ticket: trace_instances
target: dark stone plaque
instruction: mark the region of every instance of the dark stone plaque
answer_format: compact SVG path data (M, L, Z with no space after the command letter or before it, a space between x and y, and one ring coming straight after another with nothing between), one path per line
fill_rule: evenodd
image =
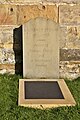
M25 81L24 84L25 87L24 88L25 99L64 99L63 95L57 81Z

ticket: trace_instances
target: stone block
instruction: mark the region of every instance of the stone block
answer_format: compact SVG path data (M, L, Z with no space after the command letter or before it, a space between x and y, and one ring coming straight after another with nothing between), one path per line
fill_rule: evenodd
M12 49L13 51L13 44L4 44L0 43L0 49L6 48L7 49Z
M36 2L37 3L42 2L46 2L50 3L48 2L53 3L73 3L77 4L80 3L80 0L0 0L0 3L16 3L14 4L18 3L19 4L24 3L22 4L29 3L35 3Z
M60 61L79 61L80 59L80 49L60 49Z
M70 3L71 5L71 3L75 4L80 3L80 0L43 0L43 1L55 3Z
M37 2L41 2L45 0L9 0L9 1L17 3L29 3L33 2L33 3Z
M3 55L1 47L0 50L0 63L3 63Z
M4 44L3 47L7 49L12 49L13 51L13 44Z
M10 64L11 63L15 63L15 59L14 52L12 49L7 49L1 48L0 51L0 63L4 63L2 64L9 63Z
M69 49L72 49L70 48L75 49L80 49L80 27L69 27L68 25L67 30L66 42L66 46L65 47Z
M18 23L19 25L25 23L31 19L37 18L38 17L42 17L50 19L56 22L58 21L58 9L56 5L44 5L46 6L42 5L21 5L23 6L19 5L18 8Z
M4 29L2 28L4 27L0 28L0 44L12 44L13 42L13 30L11 29L6 29L8 28Z
M60 42L60 48L69 49L80 49L80 26L69 26L65 27L61 27L61 28L63 32L63 37L61 38L63 38Z
M15 74L15 64L0 64L0 74L5 74L6 73L11 74Z
M60 6L59 7L59 23L63 25L80 25L80 5L76 5L72 6L68 5L62 5Z
M4 69L8 70L9 69L15 69L15 64L0 64L0 70Z
M60 61L60 70L59 68L60 72L60 75L59 73L60 77L60 78L64 78L71 79L71 80L76 78L80 76L80 61L75 61L77 62L73 61Z
M0 0L0 3L16 3L14 4L18 3L19 4L24 3L22 4L29 3L33 3L46 2L55 2L53 3L58 2L60 2L60 0Z
M60 0L42 0L48 3L50 2L51 3L60 3L62 1Z
M15 5L6 4L4 5L5 4L0 4L0 25L16 25L17 23L17 11L16 13L17 9L17 6Z
M71 3L75 4L80 3L80 0L58 0L62 3Z

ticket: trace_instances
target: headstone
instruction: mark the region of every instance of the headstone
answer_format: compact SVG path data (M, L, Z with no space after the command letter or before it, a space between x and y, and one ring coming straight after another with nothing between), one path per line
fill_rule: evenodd
M29 21L23 25L23 77L30 78L59 78L59 46L60 32L60 28L58 24L53 21L49 19L41 18L37 18Z
M68 106L72 105L74 106L76 104L74 99L69 90L65 82L61 79L56 79L59 78L59 42L61 38L61 31L58 24L49 19L41 18L37 18L32 20L31 20L24 24L23 27L23 77L28 79L22 79L20 80L19 81L19 105L28 107L41 108L48 108L62 106ZM29 79L27 78L31 78ZM42 78L44 79L41 79Z

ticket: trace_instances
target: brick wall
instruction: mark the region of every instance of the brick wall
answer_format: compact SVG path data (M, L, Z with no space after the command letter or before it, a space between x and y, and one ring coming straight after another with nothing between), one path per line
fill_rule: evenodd
M9 73L14 74L16 70L16 68L20 72L22 72L22 56L21 54L22 50L21 46L22 44L21 28L20 26L29 20L38 17L42 17L46 18L46 17L54 21L60 25L61 29L63 32L63 37L61 41L60 42L60 77L63 78L69 78L73 79L79 77L80 75L80 0L0 0L0 73Z

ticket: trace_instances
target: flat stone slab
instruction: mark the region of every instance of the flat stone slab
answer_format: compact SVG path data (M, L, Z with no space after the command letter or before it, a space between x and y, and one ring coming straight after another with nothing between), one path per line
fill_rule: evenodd
M66 84L64 80L62 79L20 79L19 82L19 100L18 104L21 106L39 108L49 108L53 107L66 106L74 106L76 103L73 97Z

